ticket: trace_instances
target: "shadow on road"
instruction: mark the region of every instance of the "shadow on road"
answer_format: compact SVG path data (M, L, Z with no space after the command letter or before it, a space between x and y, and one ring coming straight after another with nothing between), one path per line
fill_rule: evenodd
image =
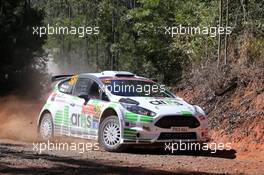
M175 170L175 172L171 172L140 167L133 165L125 164L127 165L121 165L120 162L114 162L117 160L110 160L106 162L99 160L79 159L75 159L71 157L66 157L43 154L39 155L34 152L28 151L19 150L14 149L14 145L6 145L0 144L0 151L1 155L0 164L0 174L48 174L70 174L68 175L76 174L80 175L85 174L85 175L90 174L96 175L107 174L124 174L128 175L131 174L142 175L148 174L152 175L167 174L191 174L198 175L203 174L208 175L212 175L214 174L203 172L196 172L179 170ZM24 166L14 166L13 161L22 161ZM7 159L10 161L3 161ZM43 163L44 160L47 163Z
M236 157L236 150L233 149L229 150L217 150L197 151L176 151L172 152L171 150L164 150L164 148L147 149L139 147L140 148L135 148L127 150L126 153L137 154L142 154L159 155L163 155L186 156L194 156L213 157L230 159L235 159Z

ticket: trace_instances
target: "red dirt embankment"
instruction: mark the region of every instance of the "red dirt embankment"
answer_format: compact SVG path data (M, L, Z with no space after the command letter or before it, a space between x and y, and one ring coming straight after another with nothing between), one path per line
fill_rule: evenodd
M238 84L238 86L222 95L218 96L212 93L212 90L205 89L203 85L193 86L193 87L178 91L177 94L191 103L201 105L207 112L211 129L211 136L214 142L223 143L232 142L232 148L237 151L237 159L251 159L264 160L264 81L260 78L254 77L245 85Z

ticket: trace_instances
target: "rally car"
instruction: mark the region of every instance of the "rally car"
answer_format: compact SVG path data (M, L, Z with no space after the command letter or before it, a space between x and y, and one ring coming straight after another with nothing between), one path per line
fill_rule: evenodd
M165 86L157 83L151 79L145 78L126 71L104 71L100 73L86 73L75 75L61 75L52 77L53 81L58 81L46 102L39 115L38 122L38 131L41 138L47 140L51 139L55 136L59 136L63 135L97 140L102 148L108 151L120 151L129 145L152 143L176 142L180 141L189 142L204 142L208 141L208 122L207 117L204 112L200 107L194 105L190 105L181 98L168 91Z

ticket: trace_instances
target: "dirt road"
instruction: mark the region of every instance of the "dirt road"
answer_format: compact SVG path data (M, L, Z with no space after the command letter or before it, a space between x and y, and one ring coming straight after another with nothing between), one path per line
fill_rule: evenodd
M33 142L37 141L36 132L36 121L38 113L43 103L34 103L11 96L12 97L0 98L0 174L79 174L163 174L263 174L264 170L264 154L263 147L258 148L253 146L249 148L249 144L240 143L240 147L245 146L237 150L238 147L231 147L236 150L224 151L219 151L215 153L206 152L194 153L186 152L170 153L164 150L136 149L130 150L125 153L111 153L99 150L95 151L88 151L84 153L79 153L79 151L45 151L40 154L34 149ZM85 142L82 140L72 140L62 139L62 141L73 142ZM216 139L221 141L221 138Z
M224 151L213 154L207 152L199 153L188 153L180 152L172 154L159 150L147 150L137 149L123 153L111 153L99 150L95 151L89 151L82 154L77 151L45 151L40 154L35 150L32 143L28 142L22 142L10 140L0 140L0 174L82 174L262 174L264 171L264 162L261 160L239 160L235 159L235 151Z

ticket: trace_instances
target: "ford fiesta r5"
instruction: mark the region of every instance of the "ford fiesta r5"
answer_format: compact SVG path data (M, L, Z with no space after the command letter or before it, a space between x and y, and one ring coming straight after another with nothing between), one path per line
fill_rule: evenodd
M191 105L165 89L165 87L149 79L135 75L129 72L119 71L105 71L101 73L85 73L77 75L62 75L53 77L53 81L58 81L41 111L38 120L38 131L42 139L47 140L51 139L55 136L59 136L63 135L97 140L102 148L108 151L121 151L125 147L132 144L166 142L205 142L209 140L208 133L208 122L207 117L204 112L200 107Z

